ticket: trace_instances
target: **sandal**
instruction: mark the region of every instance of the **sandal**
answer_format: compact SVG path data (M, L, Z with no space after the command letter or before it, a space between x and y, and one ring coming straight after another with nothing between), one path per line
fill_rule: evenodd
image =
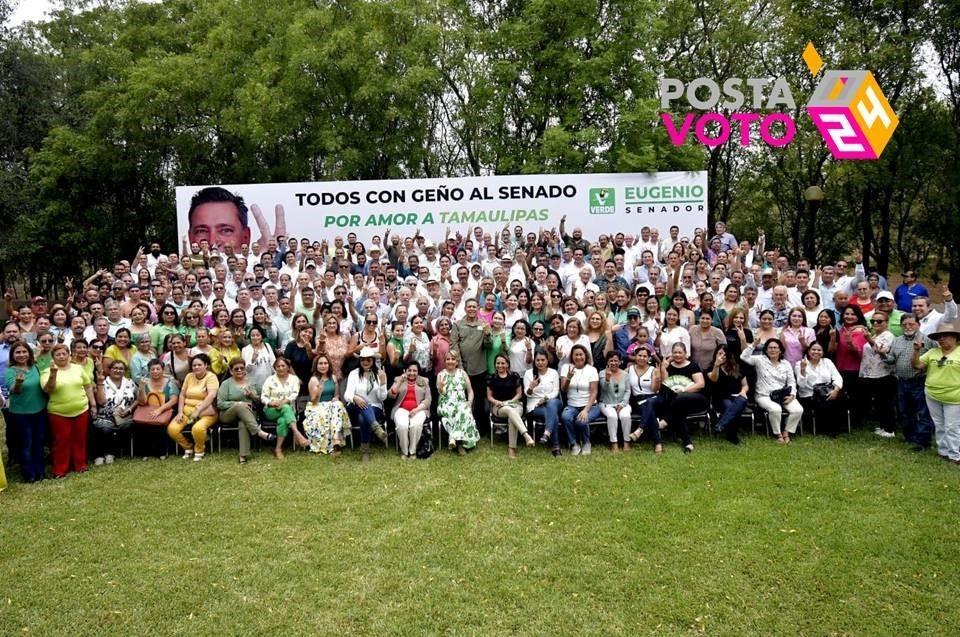
M632 442L636 442L642 436L643 432L643 428L638 428L629 434L628 438Z
M526 447L531 448L535 447L535 442L533 438L528 434L530 433L524 433L524 437L526 445Z
M247 462L247 458L243 456L239 456L239 464L241 465L245 465Z
M661 455L663 451L662 444L657 444L655 445L654 450L655 455Z
M550 432L545 430L541 437L539 441L541 445L542 444L545 445L549 444L550 440Z

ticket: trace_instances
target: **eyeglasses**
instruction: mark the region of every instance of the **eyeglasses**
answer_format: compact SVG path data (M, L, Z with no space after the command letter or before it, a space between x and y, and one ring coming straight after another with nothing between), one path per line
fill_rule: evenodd
M175 315L175 312L173 311L168 310L162 312L162 315Z
M881 319L873 319L869 322L871 322L871 324L881 324L886 322L885 320Z

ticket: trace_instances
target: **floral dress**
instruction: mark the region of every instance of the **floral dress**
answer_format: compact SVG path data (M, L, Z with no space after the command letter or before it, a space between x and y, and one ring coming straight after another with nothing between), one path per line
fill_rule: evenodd
M461 441L464 447L469 448L474 447L479 439L479 433L472 412L471 405L467 398L466 386L469 380L465 372L459 369L452 374L445 370L441 371L438 377L438 385L441 378L446 390L439 396L438 407L438 412L451 440L456 441Z
M334 400L336 385L335 381L328 378L322 382L319 398L316 403L307 402L304 411L304 430L309 441L311 452L327 454L332 453L334 444L341 445L344 431L350 432L349 418L343 403L338 400Z

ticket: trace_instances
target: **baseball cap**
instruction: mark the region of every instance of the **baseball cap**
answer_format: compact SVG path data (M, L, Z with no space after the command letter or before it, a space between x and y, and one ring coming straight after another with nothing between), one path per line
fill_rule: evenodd
M629 318L636 317L641 317L641 313L638 308L632 307L627 310L626 316Z
M305 268L314 267L315 269L316 265L316 264L314 260L310 259L305 261Z
M894 299L893 295L888 291L882 291L878 293L876 298L878 301L884 299L888 300L893 301Z

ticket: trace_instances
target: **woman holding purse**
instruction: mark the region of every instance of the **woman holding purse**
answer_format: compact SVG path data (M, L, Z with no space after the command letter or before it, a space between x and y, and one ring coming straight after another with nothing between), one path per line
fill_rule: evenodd
M138 389L138 405L133 414L133 424L149 428L151 432L159 430L163 431L173 418L178 402L180 390L176 380L166 376L164 363L159 359L155 358L148 362L148 372L146 377L141 380ZM157 455L162 459L166 457L162 440L158 441L155 436L151 446L154 451L160 450Z

